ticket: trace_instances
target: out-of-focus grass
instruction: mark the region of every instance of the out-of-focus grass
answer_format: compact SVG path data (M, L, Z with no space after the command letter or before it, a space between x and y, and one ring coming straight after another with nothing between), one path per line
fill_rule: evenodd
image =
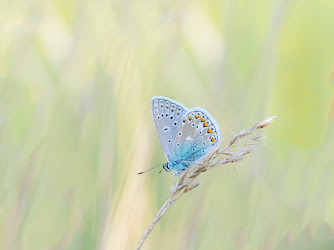
M179 101L188 107L201 106L210 111L221 126L223 136L228 139L233 129L238 131L270 115L278 115L277 121L269 129L267 147L259 148L258 153L237 166L236 172L232 167L217 169L215 174L209 172L198 189L180 201L163 219L145 244L146 249L294 249L310 241L309 248L320 246L325 249L333 245L334 209L334 176L332 151L334 146L333 119L326 120L333 94L333 85L327 82L333 66L334 33L330 31L334 21L332 1L199 1L43 1L1 1L0 9L0 139L0 249L134 249L137 240L169 193L169 187L173 182L170 174L153 172L137 177L137 172L165 161L151 118L150 100L153 95L164 95Z

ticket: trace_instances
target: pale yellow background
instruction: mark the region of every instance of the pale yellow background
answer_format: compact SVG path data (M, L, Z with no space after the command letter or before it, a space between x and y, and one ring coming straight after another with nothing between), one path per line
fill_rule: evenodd
M233 0L213 1L136 0L130 1L47 0L0 1L0 173L0 249L19 249L28 250L51 249L134 249L139 238L169 194L173 182L171 172L158 174L159 168L141 176L135 174L165 161L151 117L151 97L160 94L176 100L188 107L200 106L210 111L220 125L225 143L237 132L271 115L278 115L275 122L262 132L270 138L234 170L232 165L211 170L202 176L202 184L180 200L162 219L149 237L142 249L334 249L334 211L334 119L327 115L334 110L330 106L334 85L327 81L334 65L334 4L333 0L273 1L262 0L244 1Z

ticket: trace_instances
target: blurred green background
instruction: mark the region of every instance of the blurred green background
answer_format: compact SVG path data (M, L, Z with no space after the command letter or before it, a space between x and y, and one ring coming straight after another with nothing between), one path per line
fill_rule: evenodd
M277 1L200 0L196 1L151 0L123 1L48 0L0 1L0 249L134 249L137 241L168 196L173 183L172 174L155 170L141 176L135 174L165 161L151 117L151 97L157 95L163 95L179 101L188 107L200 106L208 110L220 124L225 145L235 133L273 115L278 115L274 123L261 132L270 138L254 154L250 155L233 170L233 166L224 166L208 172L202 177L202 184L180 200L161 220L149 237L142 249L334 249L334 131L334 112L333 85L329 80L334 64L334 1Z

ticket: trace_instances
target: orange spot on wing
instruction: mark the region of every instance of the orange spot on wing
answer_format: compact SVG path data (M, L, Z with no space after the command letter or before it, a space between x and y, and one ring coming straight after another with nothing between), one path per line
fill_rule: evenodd
M200 117L200 115L196 115L195 117L196 119Z
M213 130L209 128L208 131L208 133L213 133Z
M201 118L201 122L203 122L205 120L202 116Z
M205 121L204 126L204 127L208 127L209 126Z
M217 140L213 138L211 141L214 142Z
M189 116L189 120L193 119L192 118L192 116Z
M185 123L186 119L186 118L184 118L183 120Z

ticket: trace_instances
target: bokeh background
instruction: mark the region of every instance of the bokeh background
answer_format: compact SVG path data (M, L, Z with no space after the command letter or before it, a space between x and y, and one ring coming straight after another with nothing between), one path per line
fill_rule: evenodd
M162 219L149 237L142 249L334 249L334 117L334 107L332 75L334 64L334 2L330 0L319 1L307 0L300 1L262 0L247 1L229 0L201 0L195 1L151 0L123 1L49 0L0 1L0 249L134 249L137 241L167 198L173 183L172 174L155 170L140 176L135 173L166 162L151 118L151 97L157 95L163 95L179 101L188 107L200 106L210 111L220 125L225 139L223 145L237 132L272 115L278 115L274 123L262 131L268 138L257 151L235 167L226 165L208 172L202 177L202 184L180 200Z

